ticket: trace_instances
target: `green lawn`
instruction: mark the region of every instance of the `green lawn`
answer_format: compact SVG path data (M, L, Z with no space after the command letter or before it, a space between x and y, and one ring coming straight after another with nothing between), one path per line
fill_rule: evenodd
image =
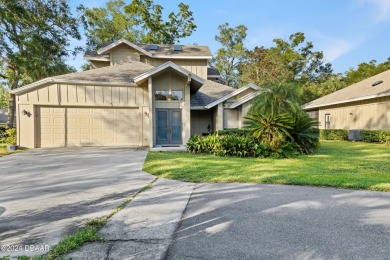
M5 144L1 144L0 142L0 157L14 153L19 153L25 151L25 149L19 149L15 151L10 151L8 147L10 145Z
M321 141L321 148L316 154L308 156L302 156L292 159L278 159L244 158L220 157L208 155L196 155L183 152L149 152L143 170L160 177L192 182L230 182L253 183L285 184L298 185L322 186L383 191L390 191L390 147L384 145L355 142Z
M10 152L7 145L3 144L0 144L0 157L5 155L10 154Z

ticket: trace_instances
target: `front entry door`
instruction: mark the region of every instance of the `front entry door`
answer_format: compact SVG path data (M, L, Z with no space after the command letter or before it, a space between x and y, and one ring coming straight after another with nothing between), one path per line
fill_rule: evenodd
M167 145L182 144L182 121L181 110L167 109L156 109L156 115L157 115L156 119L157 123L156 142L157 145Z

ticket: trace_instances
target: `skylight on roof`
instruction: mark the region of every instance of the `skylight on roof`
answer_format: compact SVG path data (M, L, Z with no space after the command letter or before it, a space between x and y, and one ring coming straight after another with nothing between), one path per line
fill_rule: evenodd
M173 50L176 51L182 51L182 49L183 51L182 46L178 45L174 45Z
M156 45L153 44L149 45L149 50L157 50L160 48Z
M384 82L382 81L384 80L380 80L378 81L377 81L373 83L372 82L372 86L376 86Z

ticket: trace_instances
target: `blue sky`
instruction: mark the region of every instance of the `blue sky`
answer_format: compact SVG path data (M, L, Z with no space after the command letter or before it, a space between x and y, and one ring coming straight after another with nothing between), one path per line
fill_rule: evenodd
M380 62L386 61L390 54L390 0L245 0L155 0L155 3L162 5L166 16L169 12L178 10L177 5L181 2L188 4L193 12L197 29L191 36L180 41L181 44L191 44L208 45L214 55L219 46L214 37L218 33L217 26L228 21L232 27L244 23L248 28L248 35L245 43L247 48L252 49L256 46L272 47L274 38L287 38L291 34L299 31L305 33L307 40L312 41L316 50L323 51L326 59L332 63L334 72L344 72L350 68L355 67L362 62L367 62L374 59ZM86 2L71 0L70 3L73 8L81 3L88 7L104 7L106 0L90 0ZM84 62L81 54L74 58L69 58L68 63L78 69ZM84 41L78 42L73 41L73 44L84 45Z

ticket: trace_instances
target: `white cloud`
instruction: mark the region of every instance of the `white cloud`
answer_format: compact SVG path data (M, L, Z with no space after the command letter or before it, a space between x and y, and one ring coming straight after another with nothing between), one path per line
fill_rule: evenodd
M371 7L371 14L375 22L389 22L390 20L390 0L360 0L359 3L360 5L369 6Z
M315 31L315 37L318 38L314 41L315 43L316 49L322 50L324 53L325 58L328 62L332 62L338 58L349 52L354 49L357 45L357 41L352 42L344 39L336 38L331 37L323 35L323 34L317 31L316 33Z

